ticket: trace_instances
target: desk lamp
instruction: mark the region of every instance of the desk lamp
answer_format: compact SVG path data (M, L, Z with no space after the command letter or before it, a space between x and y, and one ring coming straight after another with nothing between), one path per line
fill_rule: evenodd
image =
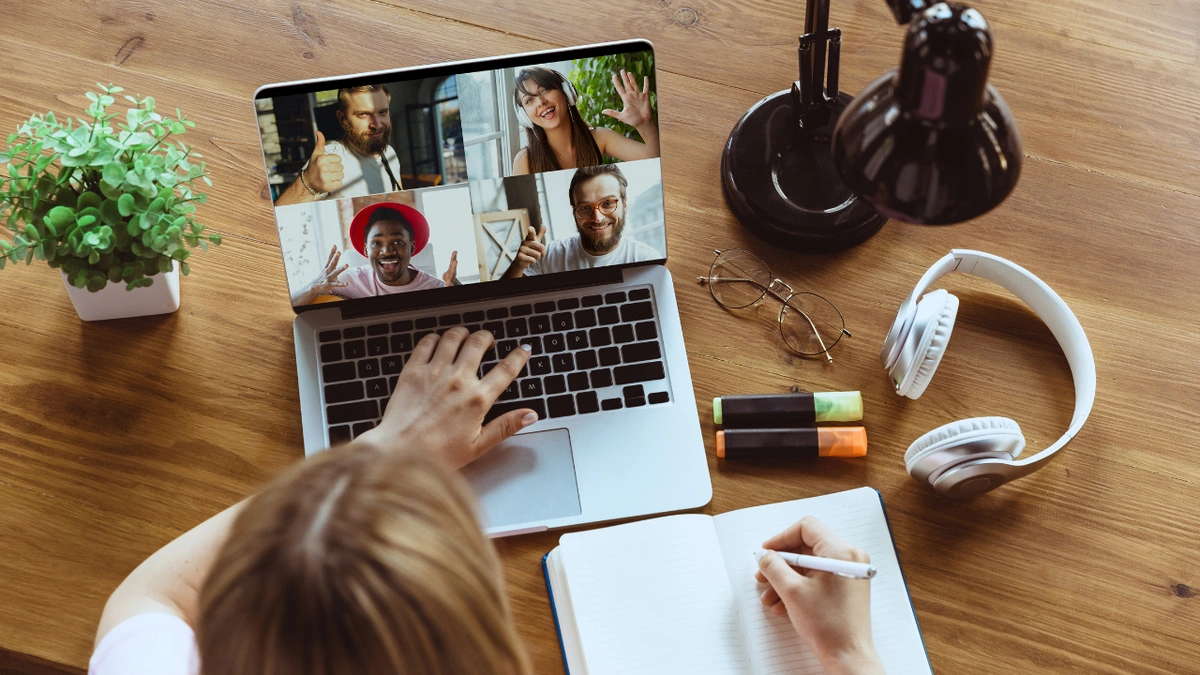
M875 234L889 218L924 224L949 224L980 216L1001 202L1015 186L1022 162L1021 142L1014 119L999 93L986 82L993 44L990 29L980 12L960 4L922 0L887 0L897 22L909 25L899 68L879 77L855 99L838 90L841 31L828 26L829 0L807 0L805 32L798 42L800 77L789 89L770 95L753 106L735 126L724 149L721 168L724 193L732 211L749 230L770 243L801 252L827 252L854 246Z

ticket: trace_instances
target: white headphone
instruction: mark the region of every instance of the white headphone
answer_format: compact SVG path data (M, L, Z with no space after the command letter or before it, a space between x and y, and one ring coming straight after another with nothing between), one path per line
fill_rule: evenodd
M917 400L925 391L941 360L952 331L960 301L942 288L925 294L918 303L916 299L945 274L955 271L987 279L1010 291L1029 306L1050 329L1066 356L1073 378L1076 402L1069 430L1051 446L1026 459L1017 461L1026 441L1016 421L1002 417L980 417L953 422L932 430L914 441L905 454L906 467L911 476L940 494L955 498L966 498L980 494L1041 468L1080 431L1093 406L1097 379L1093 354L1081 324L1063 300L1046 284L1023 268L998 256L973 250L954 249L924 274L913 291L902 303L881 351L881 363L893 381L898 394Z
M561 79L561 89L565 95L569 106L575 106L578 99L577 93L571 81L556 71L552 71ZM530 129L534 126L524 108L518 102L514 101L514 105L518 121L523 128Z

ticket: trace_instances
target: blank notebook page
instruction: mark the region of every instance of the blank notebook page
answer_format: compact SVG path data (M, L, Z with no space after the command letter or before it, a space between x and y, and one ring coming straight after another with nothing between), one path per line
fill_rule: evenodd
M575 534L565 534L560 540L561 565L566 574L582 649L589 673L644 673L733 674L750 672L729 582L711 517L684 514Z
M723 553L756 675L785 674L819 674L824 672L812 651L798 636L786 616L774 616L758 601L766 586L757 583L754 576L758 568L754 553L764 541L807 515L814 515L845 540L866 550L877 573L873 580L855 583L871 583L871 611L874 642L889 675L925 674L931 671L897 560L878 493L869 487L824 496L745 509L717 516L713 520L723 546Z

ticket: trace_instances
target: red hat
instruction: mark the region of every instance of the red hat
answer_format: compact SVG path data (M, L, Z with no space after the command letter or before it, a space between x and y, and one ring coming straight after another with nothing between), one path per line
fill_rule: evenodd
M427 220L419 211L412 207L404 204L393 202L381 202L366 206L355 215L352 221L349 233L352 245L363 255L367 255L365 248L366 225L373 212L381 208L389 208L401 213L412 229L413 237L413 255L419 253L427 244L429 237L429 228Z

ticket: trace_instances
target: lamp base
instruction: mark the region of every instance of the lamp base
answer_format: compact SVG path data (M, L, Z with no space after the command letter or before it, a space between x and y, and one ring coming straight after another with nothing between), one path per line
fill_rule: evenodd
M723 152L721 166L723 193L732 212L749 231L773 245L803 253L820 253L841 250L861 243L877 232L887 220L848 188L837 175L830 152L832 133L840 114L853 98L840 93L825 125L808 129L799 128L790 90L784 90L766 97L752 107L735 125Z

